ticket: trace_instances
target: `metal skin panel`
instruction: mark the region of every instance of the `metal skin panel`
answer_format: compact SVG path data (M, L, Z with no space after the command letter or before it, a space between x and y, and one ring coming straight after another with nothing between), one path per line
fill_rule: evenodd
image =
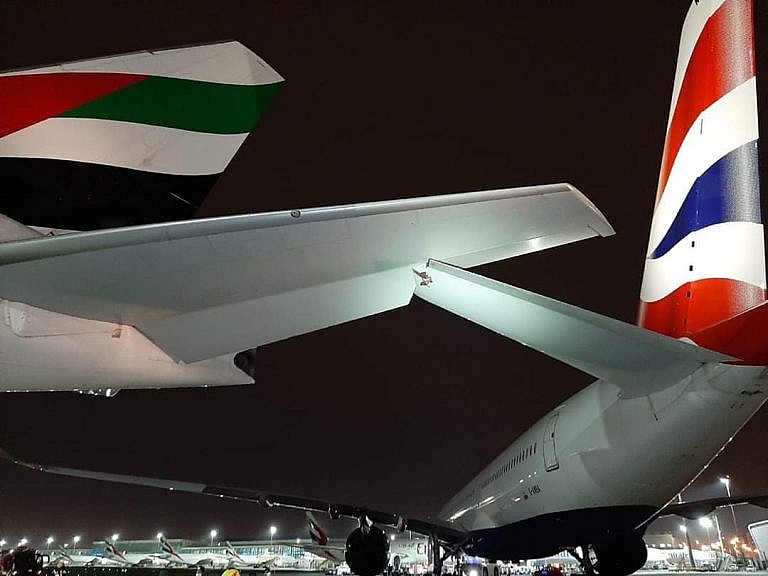
M619 388L600 380L571 397L524 433L458 494L440 513L440 517L468 531L499 528L548 514L566 511L627 506L643 506L649 510L646 520L653 516L652 510L660 509L707 465L765 401L768 384L764 368L721 365L708 365L673 386L641 398L623 399ZM556 443L559 468L547 472L543 452L539 443L537 453L483 488L487 478L536 440L540 441L547 425L554 413L559 413L556 431ZM718 414L717 420L710 417L713 411Z
M70 390L111 395L124 388L158 388L247 384L254 381L234 366L231 355L189 364L176 362L133 327L83 319L43 310L24 304L0 300L3 315L0 324L0 369L3 391L41 391Z
M408 304L414 289L411 268L433 257L469 267L597 235L610 235L614 231L592 204L570 184L550 185L343 206L239 216L116 229L0 244L0 295L45 309L74 316L134 326L176 359L191 362L239 351Z

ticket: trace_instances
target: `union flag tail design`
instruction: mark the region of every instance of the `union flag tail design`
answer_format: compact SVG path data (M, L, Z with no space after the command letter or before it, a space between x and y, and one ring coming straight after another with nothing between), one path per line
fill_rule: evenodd
M682 32L670 112L642 287L638 325L674 337L686 337L696 341L697 333L752 309L765 301L766 281L758 170L758 129L752 0L698 0L691 3Z
M232 41L157 51L147 51L0 74L0 212L26 224L80 230L190 218L277 93L283 79L257 55L238 42Z

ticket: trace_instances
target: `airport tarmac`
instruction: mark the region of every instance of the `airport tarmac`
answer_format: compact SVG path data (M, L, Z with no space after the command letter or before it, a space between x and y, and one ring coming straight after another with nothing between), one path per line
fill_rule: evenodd
M43 576L220 576L227 568L204 568L166 567L160 568L156 567L112 566L66 566L62 568L47 566L43 572ZM325 574L324 571L297 570L287 569L274 569L269 572L273 576L316 576ZM262 569L238 568L241 576L264 576L266 572Z

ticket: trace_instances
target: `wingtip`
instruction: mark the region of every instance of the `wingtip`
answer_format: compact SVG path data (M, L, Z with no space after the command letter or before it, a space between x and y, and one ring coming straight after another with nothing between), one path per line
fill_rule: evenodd
M589 198L574 185L570 183L563 183L571 192L575 193L586 206L594 213L597 218L597 221L594 226L589 226L594 230L596 234L602 237L608 237L616 234L615 230L605 216Z

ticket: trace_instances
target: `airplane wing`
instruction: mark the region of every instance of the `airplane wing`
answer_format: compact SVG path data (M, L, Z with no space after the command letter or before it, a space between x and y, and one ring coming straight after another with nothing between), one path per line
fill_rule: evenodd
M189 363L230 354L408 304L413 293L412 268L433 258L466 268L599 235L608 236L614 232L604 217L579 191L566 183L361 204L157 224L25 239L0 244L0 294L6 299L73 316L134 326L174 359Z
M408 517L395 513L377 511L364 507L302 497L276 494L269 492L243 488L216 486L207 484L85 470L26 462L15 458L0 448L0 458L21 466L34 470L58 475L156 488L252 502L267 508L275 507L288 508L306 511L327 513L333 519L344 517L358 519L365 518L377 524L391 526L401 531L409 530L423 535L434 536L442 542L449 544L457 544L465 541L468 537L468 533L448 523L437 520L424 520Z
M687 376L706 363L729 361L734 358L521 289L462 270L448 264L431 260L426 267L415 269L416 295L427 301L622 388L625 398L647 395Z
M717 509L727 506L749 504L764 508L768 508L768 495L748 495L746 496L741 496L721 497L689 502L673 502L661 509L654 519L661 517L673 515L681 516L691 520L695 520L711 513Z

